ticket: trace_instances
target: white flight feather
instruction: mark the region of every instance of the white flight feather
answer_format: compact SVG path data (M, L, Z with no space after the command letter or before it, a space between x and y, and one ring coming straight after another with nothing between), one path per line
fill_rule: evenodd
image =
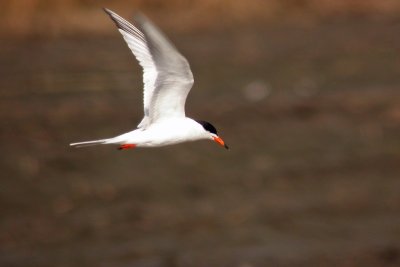
M115 13L106 9L106 11L117 25L118 29L134 55L143 69L144 96L143 100L144 108L144 116L138 127L144 129L154 122L175 117L185 117L185 112L184 107L187 96L193 84L193 76L187 61L151 22L141 15L137 21L138 28Z

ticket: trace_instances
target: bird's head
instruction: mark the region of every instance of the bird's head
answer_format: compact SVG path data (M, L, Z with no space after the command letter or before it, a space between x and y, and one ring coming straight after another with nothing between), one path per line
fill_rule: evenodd
M222 139L222 138L218 136L216 128L210 123L205 121L199 120L195 121L200 124L203 128L205 131L207 138L214 141L218 144L226 148L226 149L230 149L229 148Z

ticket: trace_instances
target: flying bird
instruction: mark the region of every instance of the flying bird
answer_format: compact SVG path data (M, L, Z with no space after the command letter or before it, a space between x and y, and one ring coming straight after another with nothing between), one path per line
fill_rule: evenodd
M228 149L222 138L218 136L216 128L211 123L201 120L195 120L185 116L185 104L187 96L192 87L194 80L188 61L177 50L174 46L149 19L142 15L137 16L134 25L109 9L103 9L114 22L129 47L143 69L144 97L144 116L135 130L110 138L83 142L71 143L70 146L77 147L82 147L96 145L117 145L119 149L128 149L138 147L157 147L205 139L211 140Z

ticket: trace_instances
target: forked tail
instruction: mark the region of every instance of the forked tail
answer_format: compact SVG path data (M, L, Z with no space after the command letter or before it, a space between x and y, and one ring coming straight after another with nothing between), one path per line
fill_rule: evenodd
M79 148L80 147L94 146L96 145L105 144L108 139L103 139L101 140L86 141L84 142L71 143L70 146Z

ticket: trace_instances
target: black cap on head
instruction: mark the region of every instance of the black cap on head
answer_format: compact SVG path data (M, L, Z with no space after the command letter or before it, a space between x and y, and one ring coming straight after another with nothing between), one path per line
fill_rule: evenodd
M198 123L202 125L205 130L209 132L217 135L217 131L215 127L210 123L205 121L199 120L197 120Z

